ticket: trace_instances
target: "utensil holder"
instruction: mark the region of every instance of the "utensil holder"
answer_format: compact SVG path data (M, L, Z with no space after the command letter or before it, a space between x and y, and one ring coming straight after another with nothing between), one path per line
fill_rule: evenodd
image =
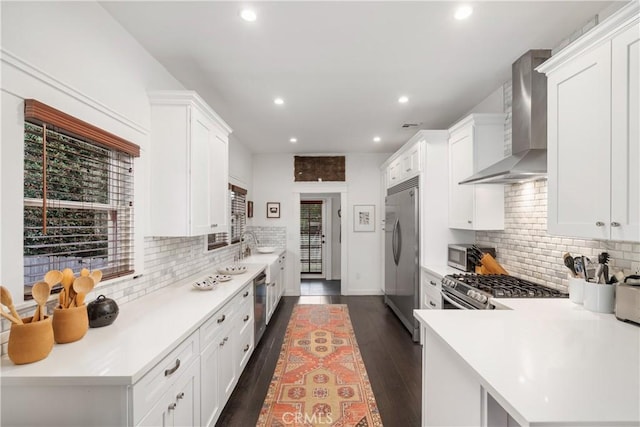
M32 323L32 317L22 318L23 324L11 324L7 350L8 356L12 362L18 365L32 363L46 358L52 350L54 343L54 335L52 325L52 317L46 316L44 320L37 321Z
M87 308L84 304L82 306L62 309L57 306L54 310L52 322L55 342L60 344L73 342L81 339L86 333L89 327Z
M611 285L585 282L584 287L584 307L590 311L602 313L613 313L615 305L615 286Z
M584 287L587 282L582 278L569 277L569 297L571 302L578 304L583 304L584 300Z

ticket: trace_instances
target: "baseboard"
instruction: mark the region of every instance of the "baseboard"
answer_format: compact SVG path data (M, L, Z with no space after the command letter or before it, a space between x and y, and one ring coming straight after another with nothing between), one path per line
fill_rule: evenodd
M348 295L353 296L362 296L379 295L383 295L383 294L382 290L378 289L365 289L351 290L351 288L348 292Z

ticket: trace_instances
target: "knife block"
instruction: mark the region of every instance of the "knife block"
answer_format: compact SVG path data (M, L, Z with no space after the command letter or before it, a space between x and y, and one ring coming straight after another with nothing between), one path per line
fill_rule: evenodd
M46 358L52 350L54 343L54 335L52 325L52 318L48 316L43 320L31 323L33 317L22 318L23 324L11 324L7 350L8 356L12 362L18 365L32 363Z
M62 309L64 308L56 307L54 310L52 323L55 342L59 344L74 342L81 339L86 333L89 327L87 308L84 304L82 306Z

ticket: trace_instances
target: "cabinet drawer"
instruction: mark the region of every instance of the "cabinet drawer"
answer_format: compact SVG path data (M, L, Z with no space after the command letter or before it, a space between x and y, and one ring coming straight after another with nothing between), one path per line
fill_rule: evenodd
M244 333L245 329L252 329L254 325L253 301L251 300L249 301L245 301L240 307L237 313L238 318L237 319L237 328L240 334Z
M428 292L424 294L424 307L428 309L442 309L442 297L440 293L439 292L436 296Z
M233 300L225 305L212 316L199 328L200 340L203 349L214 339L214 337L230 323L235 312L234 307L234 300Z
M253 301L253 295L254 291L253 286L253 281L247 285L233 298L232 303L236 306L234 307L238 307L243 303L247 301Z
M197 332L194 332L168 355L145 375L141 380L134 385L132 390L133 404L133 412L134 424L137 424L140 420L158 401L162 396L182 373L199 355L199 336Z

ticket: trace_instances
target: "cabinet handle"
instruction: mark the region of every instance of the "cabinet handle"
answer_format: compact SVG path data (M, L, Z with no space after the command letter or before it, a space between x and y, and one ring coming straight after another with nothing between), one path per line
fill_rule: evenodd
M437 283L433 281L430 280L429 283L434 286L437 286Z
M612 222L611 221L611 226L614 227L620 227L621 224L618 222L614 222L616 221Z
M226 337L220 342L219 346L220 344L221 347L225 345L225 344L228 340L228 337Z
M243 295L243 297L247 297L249 295L249 291L246 291Z
M217 323L219 324L225 321L226 317L227 316L223 314L223 316L221 318L217 319Z
M250 316L248 315L246 315L243 320L245 322L247 322L249 320Z
M176 403L173 403L168 406L168 411L170 411L175 410L175 409L177 405Z
M175 365L173 368L167 369L165 370L164 374L165 376L169 376L176 372L180 366L180 359L176 359Z
M244 353L245 351L245 353L249 350L250 346L248 343L243 350Z
M429 305L430 305L435 308L436 306L436 304L434 302L430 301L429 300Z
M219 227L218 226L218 224L211 224L211 228Z
M468 224L472 224L472 220L468 220L468 222L467 220Z
M606 224L605 223L601 221L598 221L594 224L598 227L602 227Z
M180 400L184 398L184 394L185 396L184 392L179 393L176 397L176 400Z

